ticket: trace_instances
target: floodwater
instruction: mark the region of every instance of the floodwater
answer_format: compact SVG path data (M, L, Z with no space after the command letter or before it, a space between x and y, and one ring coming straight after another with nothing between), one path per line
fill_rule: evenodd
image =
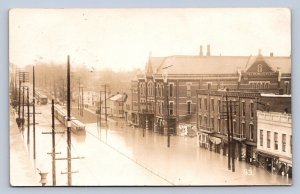
M167 137L147 130L143 137L142 129L129 127L123 122L110 123L108 128L98 129L96 123L91 123L86 125L86 136L77 136L72 133L72 148L71 146L72 157L83 157L83 159L72 159L72 185L89 185L93 186L112 185L225 185L288 185L292 183L292 179L270 173L263 169L247 164L243 161L235 160L235 173L227 169L227 157L217 153L212 152L197 146L196 138L175 136L171 136L171 142L170 147L167 147ZM38 123L36 127L36 154L35 167L44 172L48 172L47 181L47 185L52 185L52 181L51 134L42 134L42 132L51 132L51 124L50 105L36 107L43 114L35 116ZM67 185L67 160L56 160L56 185ZM64 134L56 134L56 158L66 158L67 154L66 133ZM28 149L32 159L32 127L29 147L27 144L27 129L25 129L23 140ZM56 120L56 131L66 131L66 129Z

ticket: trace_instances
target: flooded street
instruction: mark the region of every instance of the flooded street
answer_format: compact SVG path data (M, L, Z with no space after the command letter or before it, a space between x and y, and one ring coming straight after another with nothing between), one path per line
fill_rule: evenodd
M249 185L284 185L291 184L291 179L285 177L272 174L261 168L258 168L243 161L236 161L236 171L232 172L227 169L227 157L217 153L212 152L197 146L196 138L175 136L171 136L171 142L170 147L167 147L167 137L147 130L143 138L143 129L130 127L121 122L110 122L107 131L105 128L97 129L97 123L92 123L86 124L86 130L87 132L85 136L79 136L72 134L72 157L82 157L82 159L72 159L72 185L89 185L93 186L100 185L241 185L245 184ZM47 178L48 182L47 185L52 185L52 158L50 153L52 144L51 134L41 134L44 132L51 132L51 125L50 104L36 108L41 114L37 115L36 119L39 124L36 127L36 162L33 161L32 127L31 129L29 149L30 157L36 168L44 172L48 172ZM57 185L67 185L67 160L56 160L56 181ZM56 158L66 158L67 152L66 133L62 134L56 134ZM27 129L25 126L24 136L20 139L27 148ZM56 120L56 131L66 131L66 129Z

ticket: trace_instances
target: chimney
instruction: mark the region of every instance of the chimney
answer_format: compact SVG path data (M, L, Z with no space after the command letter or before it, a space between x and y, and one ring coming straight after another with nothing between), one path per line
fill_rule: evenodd
M201 44L200 46L200 51L199 56L203 57L201 56L203 56L203 48Z
M274 53L272 52L270 52L270 57L273 57L274 55Z
M207 45L207 56L210 56L210 45Z

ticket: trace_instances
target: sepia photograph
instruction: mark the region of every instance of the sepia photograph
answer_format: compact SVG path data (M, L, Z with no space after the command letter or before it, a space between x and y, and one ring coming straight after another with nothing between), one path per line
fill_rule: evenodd
M293 181L293 165L292 94L291 11L287 8L101 8L90 9L72 8L66 9L16 8L9 11L9 176L11 186L218 186L266 186L270 185L291 186Z

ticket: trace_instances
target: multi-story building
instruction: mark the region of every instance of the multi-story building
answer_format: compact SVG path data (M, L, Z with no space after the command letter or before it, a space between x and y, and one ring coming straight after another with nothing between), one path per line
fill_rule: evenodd
M258 164L262 166L269 171L275 173L292 177L292 117L288 110L277 112L271 112L272 108L270 112L266 111L257 111L257 158Z
M216 90L224 88L231 90L240 90L252 92L283 93L289 94L291 89L291 61L290 57L280 57L274 56L272 52L269 56L263 56L260 51L257 56L210 56L210 48L208 45L206 57L203 55L202 46L199 55L195 56L186 56L180 55L164 57L149 57L145 70L137 75L137 84L138 118L140 126L158 132L166 134L167 130L166 124L169 123L169 130L174 133L179 133L180 126L185 125L191 125L195 127L197 123L196 108L197 99L196 96L196 90L201 89L205 89Z
M199 131L199 138L200 146L225 155L228 155L228 125L230 130L232 130L234 153L235 158L240 160L245 159L248 163L256 160L257 143L258 139L257 138L257 110L262 110L267 111L274 110L289 113L291 110L291 95L285 95L263 94L257 92L234 91L218 90L197 90L197 116L197 128ZM226 116L228 115L232 115L232 119Z
M127 99L127 94L125 93L121 94L117 93L116 95L111 96L108 100L108 109L107 114L110 116L121 118L123 118L125 115L125 111L124 111L126 107L124 107L125 103Z
M131 83L131 93L132 94L128 95L128 98L125 103L125 108L126 106L125 113L125 118L128 124L135 126L137 126L139 125L138 114L138 107L139 109L138 102L138 84L137 80L133 80Z

